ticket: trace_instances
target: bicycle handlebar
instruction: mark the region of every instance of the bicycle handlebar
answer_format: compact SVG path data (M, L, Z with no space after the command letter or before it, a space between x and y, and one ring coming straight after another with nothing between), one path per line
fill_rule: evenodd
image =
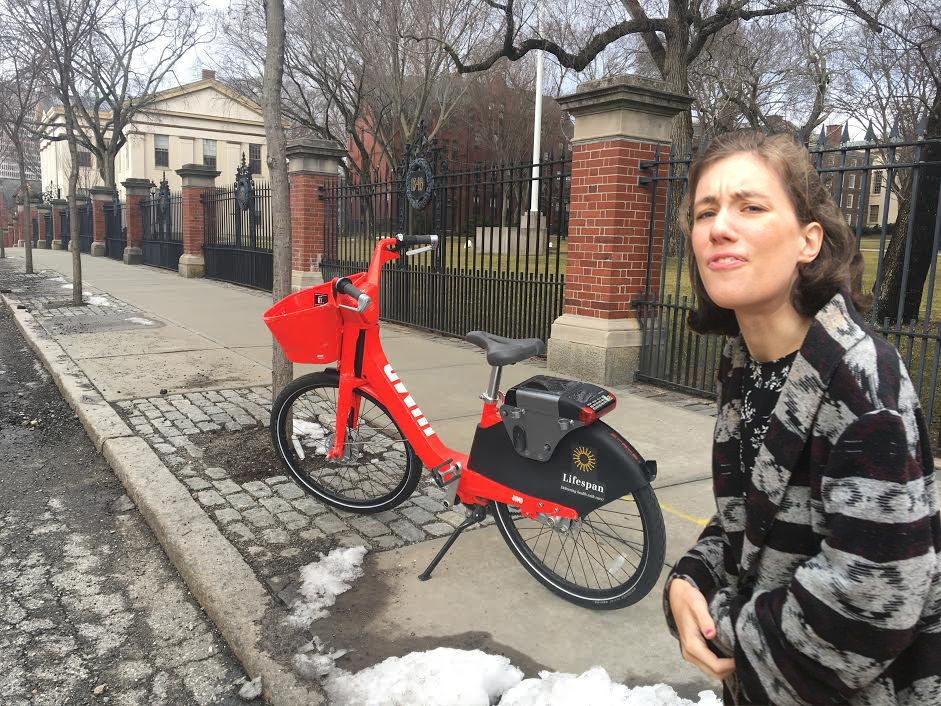
M438 235L434 234L422 235L407 235L399 233L394 237L397 239L399 248L405 248L417 245L429 245L435 248L438 244Z
M338 303L339 306L362 313L371 303L370 297L355 286L349 278L344 277L337 280L334 286L334 291L351 297L357 301L357 307L352 307Z

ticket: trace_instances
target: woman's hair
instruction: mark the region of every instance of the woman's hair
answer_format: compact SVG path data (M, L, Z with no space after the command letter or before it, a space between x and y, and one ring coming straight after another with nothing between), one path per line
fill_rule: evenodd
M743 130L719 135L712 140L703 154L691 163L688 174L688 188L679 206L679 225L687 241L686 259L693 290L697 299L697 309L689 313L688 324L695 332L734 335L740 331L734 311L719 306L710 299L701 279L690 239L691 229L691 206L695 199L697 186L704 172L720 161L739 154L748 154L760 160L777 175L789 198L801 227L816 221L823 229L822 245L817 256L812 262L799 265L798 276L791 293L791 303L799 314L813 317L843 286L850 291L855 308L861 313L867 311L872 297L861 293L864 259L856 247L855 238L829 191L819 178L807 150L789 135L781 134L768 136L755 131Z

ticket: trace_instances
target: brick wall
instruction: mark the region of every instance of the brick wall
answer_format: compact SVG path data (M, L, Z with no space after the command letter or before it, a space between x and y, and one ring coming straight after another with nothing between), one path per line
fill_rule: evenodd
M205 237L204 230L204 206L201 199L202 194L208 189L204 187L194 186L183 186L182 191L182 223L184 247L184 255L202 255Z
M97 242L103 242L105 239L105 226L104 201L96 199L92 199L93 221L93 240Z
M292 270L304 272L315 270L324 249L325 205L319 195L319 187L335 181L335 177L325 175L302 172L290 173L291 195L290 201L292 232Z
M639 170L640 160L654 160L657 145L620 138L575 145L573 152L568 250L564 304L564 313L608 319L634 318L635 312L632 303L645 289L650 231L651 189L638 184L638 178L646 173ZM665 200L665 196L658 196L657 212L660 224L651 257L658 284L662 249L662 227ZM661 147L661 160L665 151Z

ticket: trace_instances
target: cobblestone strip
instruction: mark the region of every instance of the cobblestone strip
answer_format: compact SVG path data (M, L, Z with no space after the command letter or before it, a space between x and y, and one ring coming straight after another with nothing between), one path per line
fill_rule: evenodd
M14 266L7 263L4 267L4 283L16 297L31 309L31 313L38 319L57 317L112 316L124 314L144 314L141 310L110 295L91 291L89 287L83 287L83 294L86 305L81 307L71 307L72 285L66 278L54 271L40 271L30 275L10 269Z

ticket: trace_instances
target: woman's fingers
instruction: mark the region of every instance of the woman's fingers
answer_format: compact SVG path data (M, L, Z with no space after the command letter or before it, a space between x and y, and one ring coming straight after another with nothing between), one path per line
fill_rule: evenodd
M711 652L702 636L694 634L682 641L684 658L709 676L721 681L728 677L735 669L734 659L720 658Z

